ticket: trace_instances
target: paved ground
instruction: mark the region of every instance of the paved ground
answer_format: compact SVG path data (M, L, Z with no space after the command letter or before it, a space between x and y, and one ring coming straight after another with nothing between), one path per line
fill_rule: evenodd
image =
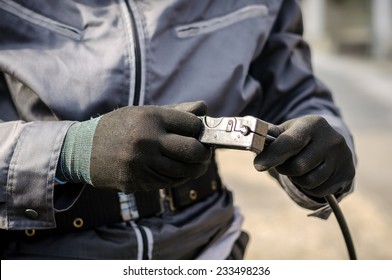
M358 166L355 193L344 200L340 205L350 228L359 259L392 259L392 188L391 184L392 174L390 159L392 155L392 69L391 64L379 62L378 63L328 54L316 53L314 57L315 68L320 78L336 92L336 102L341 106L344 118L352 130L358 155ZM348 259L346 247L338 225L333 215L326 221L306 216L309 212L295 205L280 188L278 184L266 174L256 172L253 168L253 155L247 152L222 150L217 153L223 179L235 192L236 203L240 206L245 216L245 227L251 235L250 245L246 255L246 259Z

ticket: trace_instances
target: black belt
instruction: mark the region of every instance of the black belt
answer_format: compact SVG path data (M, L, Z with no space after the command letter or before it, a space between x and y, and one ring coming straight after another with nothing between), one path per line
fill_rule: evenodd
M6 238L13 240L20 239L29 239L33 240L40 237L56 234L76 232L94 228L99 226L112 224L124 221L117 192L107 191L102 190L86 185L80 196L73 206L69 209L55 214L56 228L52 229L39 230L31 229L19 231L7 230L0 230L1 236L6 235ZM206 173L201 177L197 179L189 181L185 184L179 187L147 192L134 192L136 207L139 215L138 219L145 218L161 214L164 209L164 202L167 201L170 211L177 211L205 199L214 193L222 189L222 185L217 170L215 162L213 162ZM60 186L65 188L66 186Z

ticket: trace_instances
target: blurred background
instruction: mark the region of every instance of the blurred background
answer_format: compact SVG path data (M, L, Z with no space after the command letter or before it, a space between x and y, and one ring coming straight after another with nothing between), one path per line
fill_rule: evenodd
M392 0L302 0L305 30L305 36L311 45L315 72L322 81L329 86L334 93L336 103L341 107L343 117L352 132L357 152L358 160L355 192L340 203L352 235L358 258L368 260L392 259L392 170L391 165L392 145ZM334 216L325 221L314 217L308 217L309 211L302 209L289 199L285 193L273 179L266 174L256 172L253 167L253 154L249 152L226 150L218 150L218 160L224 182L235 192L235 203L240 206L245 217L245 228L250 234L251 239L246 255L246 259L347 259L348 255L342 234Z

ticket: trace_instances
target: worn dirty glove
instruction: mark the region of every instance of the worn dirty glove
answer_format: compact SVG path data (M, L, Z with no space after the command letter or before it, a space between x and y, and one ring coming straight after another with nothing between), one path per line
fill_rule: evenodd
M271 169L275 169L279 174L287 175L291 182L301 191L311 197L317 198L321 198L329 194L340 194L345 192L350 188L355 172L355 170L352 153L342 136L330 126L326 120L319 116L306 116L290 120L278 126L271 125L268 134L278 137L275 141L269 145L255 158L254 163L255 168L259 171L265 171Z
M147 106L125 107L106 114L97 119L79 123L71 126L64 142L57 174L68 181L88 183L98 188L111 189L128 193L136 191L147 191L167 187L175 187L187 181L198 177L206 172L211 154L211 149L198 142L197 137L201 128L201 123L197 115L205 115L207 107L204 102L193 102L164 107L160 106Z

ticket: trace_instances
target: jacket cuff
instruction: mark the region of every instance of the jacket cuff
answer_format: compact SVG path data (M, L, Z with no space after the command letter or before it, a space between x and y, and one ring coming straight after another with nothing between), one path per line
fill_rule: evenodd
M41 229L52 228L56 227L54 215L55 211L54 206L54 181L57 164L64 138L68 129L74 122L63 121L61 122L33 122L22 124L23 128L16 137L16 145L9 163L8 176L6 188L6 221L3 221L2 228L17 230L24 229Z
M281 185L286 192L295 203L302 207L308 209L315 210L311 213L307 215L317 217L323 219L328 219L328 218L332 212L331 208L327 202L323 203L314 200L303 193L292 183L286 175L278 174L278 180ZM353 187L353 183L351 183L351 187L349 192L339 195L336 197L339 202L347 195L352 192Z

